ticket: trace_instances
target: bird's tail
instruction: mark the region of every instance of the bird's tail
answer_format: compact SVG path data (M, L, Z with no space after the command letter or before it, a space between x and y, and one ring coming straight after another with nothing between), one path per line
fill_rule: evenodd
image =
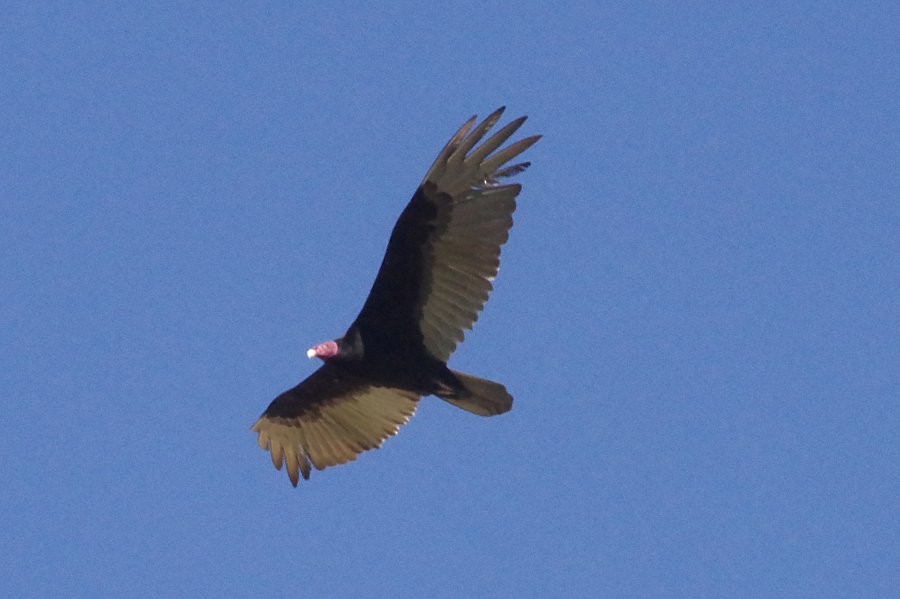
M451 395L438 395L442 399L466 411L482 416L491 416L505 413L511 409L513 401L512 397L501 384L456 371L451 371L465 389Z

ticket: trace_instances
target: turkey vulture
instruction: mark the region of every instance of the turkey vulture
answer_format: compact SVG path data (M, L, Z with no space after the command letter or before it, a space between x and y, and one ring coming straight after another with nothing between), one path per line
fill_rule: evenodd
M530 162L506 165L536 142L541 136L528 137L497 151L527 119L517 118L477 146L502 115L503 106L477 125L474 116L464 123L439 154L393 228L380 269L360 314L342 337L319 344L306 352L309 358L319 357L325 363L303 382L276 397L250 430L257 432L260 447L269 451L276 470L285 465L291 483L296 486L301 475L308 480L312 466L319 470L354 460L359 453L378 447L412 417L421 396L434 395L466 411L486 417L510 411L513 400L503 385L446 368L447 360L464 337L464 329L471 329L488 296L499 267L500 249L507 239L521 185L502 181L526 170Z

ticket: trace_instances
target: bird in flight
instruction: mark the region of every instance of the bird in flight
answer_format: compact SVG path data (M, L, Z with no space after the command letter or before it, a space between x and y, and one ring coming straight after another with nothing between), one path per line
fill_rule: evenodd
M380 269L361 312L342 337L316 345L307 352L308 358L320 358L324 364L301 383L276 397L253 426L260 447L269 451L276 470L285 466L292 485L297 486L300 476L307 480L313 467L320 470L356 459L357 454L378 447L412 417L421 396L434 395L466 411L486 417L510 411L513 399L502 384L448 369L447 360L475 322L487 299L499 267L500 248L507 240L521 185L507 180L528 168L529 162L508 164L540 139L540 135L525 138L500 149L527 119L523 115L481 142L503 114L503 106L477 125L474 116L464 123L438 155L393 228Z

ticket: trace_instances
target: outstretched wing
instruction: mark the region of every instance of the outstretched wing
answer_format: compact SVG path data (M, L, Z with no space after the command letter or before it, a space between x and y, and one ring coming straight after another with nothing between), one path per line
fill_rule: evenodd
M269 451L274 465L279 470L286 463L288 475L293 485L297 486L300 474L308 480L312 466L319 470L353 460L364 451L379 447L385 439L395 434L414 414L419 396L409 391L378 386L362 381L353 380L333 366L326 363L300 384L278 396L270 405L250 430L257 432L260 447Z
M516 119L476 147L505 110L501 107L476 126L475 116L468 120L444 147L395 225L380 269L366 303L353 325L361 334L367 351L404 344L408 347L423 348L436 358L446 361L464 337L464 330L472 328L492 289L492 282L499 269L500 248L506 242L521 185L502 181L525 170L529 163L506 165L536 142L541 136L529 137L499 149L519 128L527 117Z

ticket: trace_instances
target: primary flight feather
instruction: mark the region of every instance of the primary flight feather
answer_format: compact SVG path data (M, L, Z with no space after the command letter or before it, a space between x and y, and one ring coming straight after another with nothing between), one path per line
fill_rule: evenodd
M421 396L434 395L472 413L488 417L510 410L513 399L501 384L448 369L447 360L472 326L487 300L499 268L500 249L507 239L521 185L504 181L524 171L530 163L508 164L541 138L533 135L501 148L527 118L516 119L481 142L503 113L502 106L478 125L473 115L443 148L394 226L379 272L361 312L343 336L310 348L307 357L323 359L324 364L303 382L276 397L250 430L258 433L259 446L269 451L276 469L285 468L294 487L301 477L308 479L312 468L320 469L354 460L359 453L376 448L411 418Z

